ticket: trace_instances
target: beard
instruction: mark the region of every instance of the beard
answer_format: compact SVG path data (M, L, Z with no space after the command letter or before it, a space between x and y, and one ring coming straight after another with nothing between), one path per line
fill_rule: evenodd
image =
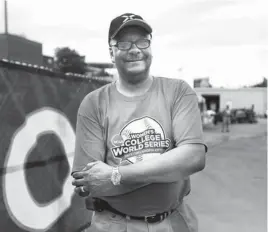
M136 58L128 59L121 64L117 66L118 71L121 77L127 82L132 84L136 84L143 81L144 80L148 77L149 71L151 64L151 56L146 56L142 58Z

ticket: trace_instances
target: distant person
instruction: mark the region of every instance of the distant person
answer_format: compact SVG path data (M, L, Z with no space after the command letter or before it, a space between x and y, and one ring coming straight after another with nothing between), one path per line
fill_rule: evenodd
M231 118L231 111L229 105L226 105L226 107L223 112L222 116L223 120L222 125L222 132L226 132L224 131L228 132L230 131L230 130L229 126L230 128Z
M251 108L248 112L249 114L248 118L249 116L249 122L252 123L256 123L257 122L256 118L256 114L254 110L255 106L256 105L252 104Z

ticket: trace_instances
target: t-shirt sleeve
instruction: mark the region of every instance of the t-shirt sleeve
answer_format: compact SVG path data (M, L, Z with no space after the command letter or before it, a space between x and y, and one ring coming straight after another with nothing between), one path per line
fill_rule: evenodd
M72 173L82 170L87 164L87 163L99 160L104 161L105 153L105 148L103 135L99 117L98 116L97 108L93 104L94 99L92 99L88 98L84 99L81 104L78 111L77 117L76 130L75 151L73 165L72 169Z
M186 144L203 144L205 147L207 153L207 147L204 141L203 134L203 130L200 111L198 105L198 98L194 90L185 82L181 81L176 88L174 101L172 113L172 119L173 135L175 142L176 147Z

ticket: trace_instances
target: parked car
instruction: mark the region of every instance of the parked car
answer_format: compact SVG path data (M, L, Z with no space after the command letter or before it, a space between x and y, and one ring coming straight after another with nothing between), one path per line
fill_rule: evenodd
M237 109L235 112L235 119L237 123L242 123L247 121L247 115L245 110L243 109Z
M255 112L251 109L241 108L237 109L234 109L234 122L239 123L256 123L257 121Z

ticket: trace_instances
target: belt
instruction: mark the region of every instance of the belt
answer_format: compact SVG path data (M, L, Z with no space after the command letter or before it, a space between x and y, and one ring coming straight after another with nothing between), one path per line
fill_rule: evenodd
M160 222L166 218L175 211L174 210L174 209L167 212L159 213L154 215L146 216L131 216L123 213L115 209L108 204L109 203L105 201L100 199L95 199L94 202L94 210L100 212L101 212L104 210L106 210L116 214L124 217L127 219L139 220L144 221L148 223L153 223Z

